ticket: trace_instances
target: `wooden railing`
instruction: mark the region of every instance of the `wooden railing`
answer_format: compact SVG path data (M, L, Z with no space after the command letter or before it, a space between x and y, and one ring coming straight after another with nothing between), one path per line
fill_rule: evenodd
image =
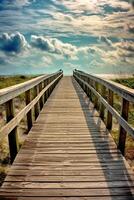
M43 75L23 83L3 89L0 90L0 105L3 104L5 105L6 113L6 122L7 122L0 130L0 143L2 143L3 139L7 136L8 136L9 146L10 155L10 159L11 163L13 162L19 149L19 144L18 137L17 128L21 120L26 116L27 116L27 123L28 131L30 130L33 124L33 114L35 121L38 116L44 104L54 88L60 79L62 78L63 74L62 70L59 71L50 75ZM15 113L14 98L18 96L23 93L25 93L25 99L26 105L16 116ZM32 95L31 94L31 90L34 90ZM33 100L31 96L34 96ZM34 110L34 115L32 111L32 110Z
M119 130L119 134L118 147L124 156L125 151L126 133L130 134L134 139L134 128L128 123L128 119L129 103L134 103L134 90L112 81L103 79L97 76L91 75L84 72L78 70L74 70L73 75L74 77L81 86L86 93L87 95L94 104L94 106L99 112L101 119L104 120L104 113L105 108L107 110L106 125L107 129L110 130L112 129L112 118L115 117L118 122L120 126ZM120 113L113 107L114 99L113 97L115 92L117 94L122 98L122 104Z

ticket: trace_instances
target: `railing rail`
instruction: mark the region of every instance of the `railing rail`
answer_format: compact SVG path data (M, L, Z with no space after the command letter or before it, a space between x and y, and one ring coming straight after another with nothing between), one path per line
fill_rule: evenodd
M8 136L10 155L10 159L11 163L13 162L19 149L19 145L17 127L22 119L26 116L27 116L27 123L28 131L30 130L33 124L33 115L32 110L34 107L34 111L35 121L38 116L44 104L48 98L54 88L63 75L63 71L61 70L57 72L50 75L46 75L40 76L29 81L13 86L3 89L0 90L0 104L5 104L6 114L6 118L7 122L0 130L0 142L2 142L5 137ZM21 94L25 92L25 97L26 105L16 116L15 113L14 98ZM34 90L34 97L32 100L31 91L33 88Z
M119 133L119 138L118 147L124 156L125 151L126 133L130 134L134 139L134 129L128 122L129 103L131 102L134 103L134 90L127 87L121 85L112 81L103 79L97 76L91 75L84 72L78 70L74 70L73 75L74 77L84 90L89 97L93 102L94 103L94 107L97 108L100 114L100 116L104 121L104 111L105 107L107 109L107 113L106 126L108 130L112 130L112 119L114 116L117 120L120 126ZM122 99L121 114L119 114L113 106L114 97L113 99L113 97L114 93L118 94ZM106 89L108 89L108 94L106 99L106 97ZM101 93L98 88L100 85L101 87ZM94 99L92 98L92 94L94 95Z

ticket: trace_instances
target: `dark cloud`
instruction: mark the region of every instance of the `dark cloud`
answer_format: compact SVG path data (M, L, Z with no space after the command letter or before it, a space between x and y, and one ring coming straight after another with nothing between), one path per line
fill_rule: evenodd
M18 32L14 34L3 33L0 37L0 50L4 51L4 52L13 54L17 54L19 53L27 47L28 47L28 44L24 36Z

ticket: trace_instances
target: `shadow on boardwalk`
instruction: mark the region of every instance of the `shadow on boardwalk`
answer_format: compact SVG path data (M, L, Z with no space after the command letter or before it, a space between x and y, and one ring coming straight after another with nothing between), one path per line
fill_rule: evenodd
M127 170L125 162L119 150L111 152L112 147L108 139L112 139L105 127L102 121L98 116L95 116L96 111L93 107L93 105L82 89L77 83L76 85L76 81L72 78L72 81L76 92L80 102L86 121L89 131L90 136L96 150L97 158L104 176L105 180L106 181L108 190L112 200L116 200L116 196L117 197L121 199L132 200L134 199L133 193L132 195L133 182ZM98 136L95 136L97 130L98 134L99 141L95 138ZM108 138L105 141L105 145L103 145L104 143L104 137ZM114 149L116 149L116 145L115 144ZM87 109L88 107L88 111L87 113ZM102 188L102 190L104 189L106 188ZM105 137L104 135L105 132Z

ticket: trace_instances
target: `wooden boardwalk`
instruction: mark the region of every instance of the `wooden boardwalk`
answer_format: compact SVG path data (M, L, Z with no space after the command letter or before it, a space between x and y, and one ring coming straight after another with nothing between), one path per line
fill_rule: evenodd
M34 124L16 158L0 191L0 199L25 200L94 200L98 199L105 200L130 200L134 199L134 189L133 174L125 160L117 148L111 136L107 132L104 125L100 119L92 104L88 99L83 91L75 80L71 77L63 77L49 98L38 118Z

